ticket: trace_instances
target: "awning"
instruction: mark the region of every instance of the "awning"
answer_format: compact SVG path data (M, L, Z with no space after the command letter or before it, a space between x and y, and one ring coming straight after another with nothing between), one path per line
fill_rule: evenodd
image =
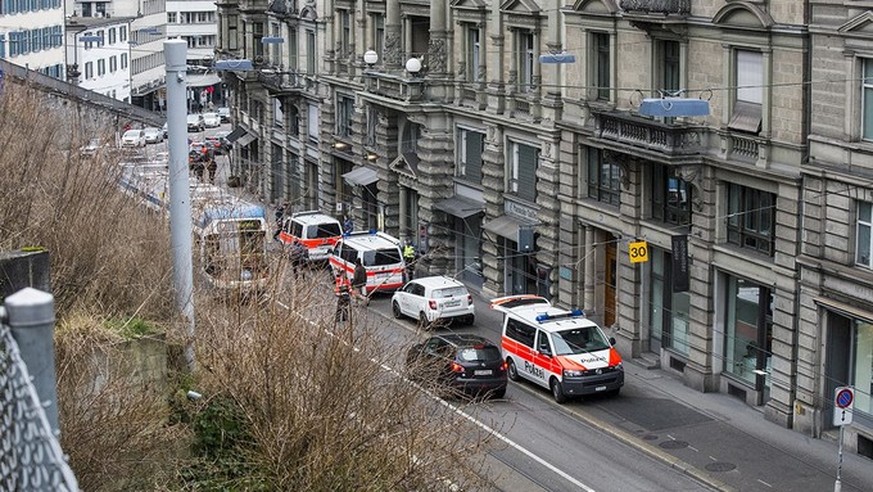
M376 171L368 167L360 166L351 171L342 175L346 182L352 185L366 186L378 181L378 176Z
M451 215L465 219L468 217L484 211L485 204L462 196L456 195L446 199L439 201L434 204L434 208L446 212Z
M237 127L224 138L229 142L233 143L247 133L245 129L241 127Z
M215 74L188 74L186 76L188 88L198 88L212 86L222 82L219 76Z
M482 228L492 233L518 242L518 231L520 227L533 226L538 222L508 215L503 215L484 224Z
M243 147L248 145L257 138L255 135L247 132L244 136L243 136L237 141L236 145Z
M864 321L868 323L873 323L873 313L832 299L821 297L813 297L813 301L817 304L831 311L833 311L852 319L856 319Z

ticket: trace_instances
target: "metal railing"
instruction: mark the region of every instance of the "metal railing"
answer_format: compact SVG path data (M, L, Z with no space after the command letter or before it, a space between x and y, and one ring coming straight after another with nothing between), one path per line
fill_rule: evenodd
M53 296L30 287L7 297L0 324L0 432L0 490L15 491L79 491L77 481L66 460L57 437L57 402L54 393L55 378L53 353L40 353L53 344L43 338L47 330L50 338L53 327ZM26 362L35 367L29 372Z

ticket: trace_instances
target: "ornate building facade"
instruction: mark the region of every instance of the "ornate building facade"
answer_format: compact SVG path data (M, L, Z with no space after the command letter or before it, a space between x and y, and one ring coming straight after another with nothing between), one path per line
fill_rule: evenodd
M870 190L865 143L867 116L860 110L866 90L863 79L869 11L846 7L845 25L823 13L817 38L811 2L583 0L570 4L532 0L337 0L304 5L242 1L221 3L223 45L230 55L252 57L261 70L236 76L236 120L253 138L239 153L239 162L250 162L248 182L266 198L353 216L357 229L378 228L416 243L425 254L422 271L458 276L487 295L537 292L565 306L578 306L616 335L621 352L680 374L688 385L704 392L724 392L763 409L768 419L816 436L828 430L833 385L853 384L869 398L871 349L867 343L868 318L844 307L862 305L870 312L870 243L870 193L841 198L830 192L849 182L859 190ZM652 117L639 113L641 99L673 95L708 100L709 115ZM813 82L815 70L839 72L846 94L838 96ZM859 449L873 432L869 408L855 430ZM839 178L825 177L846 154L854 159ZM268 33L285 37L285 44L259 46L255 39ZM631 243L644 243L647 262L631 258ZM837 350L827 358L820 343L833 335ZM810 60L817 41L830 58ZM551 59L576 63L540 63L540 54ZM277 107L287 120L277 127ZM283 76L297 83L282 89ZM841 295L827 293L838 283Z

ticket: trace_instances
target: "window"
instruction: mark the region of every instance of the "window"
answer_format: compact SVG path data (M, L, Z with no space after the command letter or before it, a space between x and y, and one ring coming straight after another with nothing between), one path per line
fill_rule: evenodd
M100 39L97 43L97 46L100 47L104 46L105 39L104 36L104 31L102 30L98 30L96 34Z
M400 186L401 208L401 212L400 237L408 239L416 237L418 233L419 221L419 197L417 192L412 188Z
M482 156L485 147L484 142L484 134L460 128L457 131L457 157L456 176L477 184L481 184L481 178Z
M127 26L123 26L119 28L119 40L120 42L124 42L128 40L127 33Z
M539 154L539 149L529 145L511 142L510 147L510 164L511 164L509 184L509 193L514 194L520 198L531 202L535 201L536 195L536 172Z
M765 384L769 385L769 373L771 353L773 298L771 291L750 281L725 274L726 282L725 317L726 323L725 330L724 357L725 371L759 389L763 389L757 384L758 376L767 375Z
M653 344L659 343L664 347L672 349L683 354L688 354L689 350L688 334L690 302L690 295L689 291L675 292L672 271L672 254L668 251L652 247L649 265L651 278L650 295L650 330Z
M262 57L264 48L262 41L264 30L264 24L261 22L253 22L252 25L252 35L254 54L255 57Z
M656 48L660 61L659 69L660 71L656 89L670 93L675 93L681 89L681 76L680 45L678 41L665 40L659 41ZM663 118L665 123L673 123L674 118L670 117Z
M114 55L109 58L109 70L112 74L113 73L117 71L117 56Z
M106 66L105 59L99 59L97 62L97 71L98 76L101 76L105 74L105 70Z
M652 201L652 218L671 224L686 226L691 224L691 196L692 188L684 181L676 176L675 168L657 164L652 169L653 175L650 182Z
M352 125L354 110L354 100L352 97L337 95L336 120L336 128L337 136L347 138L352 136Z
M0 33L0 58L5 58L6 54L6 47L5 34Z
M239 48L237 36L238 28L238 19L236 15L227 15L228 43L228 49L232 50L236 50Z
M128 55L126 54L121 54L120 57L120 62L121 68L122 70L127 69L128 65Z
M340 10L336 12L339 14L340 28L340 41L341 45L340 52L340 56L347 54L349 50L351 41L351 27L350 14L348 10Z
M307 60L306 73L311 75L316 73L316 66L317 58L315 31L310 30L306 30Z
M532 88L534 65L534 36L532 32L528 31L517 31L518 63L518 83L517 87L518 91L523 93L530 92Z
M372 15L373 23L373 48L379 57L380 62L384 54L385 24L385 19L382 14Z
M170 25L171 24L177 23L177 12L167 12L167 21Z
M510 318L506 322L505 335L509 338L527 346L532 348L534 345L534 339L536 332L535 328L520 321Z
M763 92L763 58L762 53L744 50L735 50L735 77L734 84L736 88L734 107L728 128L736 130L753 133L758 133L761 129L761 123Z
M863 62L862 99L863 110L862 133L862 138L866 140L873 140L873 59L865 59Z
M296 72L298 68L298 53L297 30L293 28L288 30L287 34L288 40L287 39L288 48L288 64L289 70Z
M873 235L870 230L873 230L873 205L869 202L858 202L858 213L856 239L856 263L867 268L873 268L873 259L871 259L871 252L873 252Z
M734 184L728 183L728 211L727 234L728 242L772 256L774 250L775 198L773 194Z
M421 136L420 125L408 122L404 125L403 136L400 142L400 152L403 154L417 154L418 148L417 144Z
M318 110L318 106L314 104L308 104L308 134L310 141L315 142L319 142L319 131Z
M593 33L591 37L592 41L592 73L591 84L597 87L597 95L596 99L606 101L610 100L610 88L611 84L610 69L610 35L606 33Z
M273 98L273 122L275 126L280 127L284 127L285 121L285 115L282 109L282 104L279 99ZM273 155L279 155L279 151L277 153Z
M85 79L89 79L93 78L93 62L86 62L85 65Z
M110 28L108 32L109 38L109 43L114 45L117 41L117 32L115 28Z
M480 39L480 29L474 24L468 24L466 27L466 70L466 80L471 81L480 81L479 72L481 48Z
M378 122L378 113L376 109L370 104L367 108L367 134L366 145L371 146L376 146L376 133Z
M587 151L587 159L588 197L601 202L617 206L620 205L620 168L618 164L613 162L605 157L604 153L601 149L589 147Z

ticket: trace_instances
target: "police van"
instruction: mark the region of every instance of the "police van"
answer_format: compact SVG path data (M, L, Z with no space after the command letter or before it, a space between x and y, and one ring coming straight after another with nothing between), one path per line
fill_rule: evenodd
M360 258L367 273L367 280L363 295L377 291L393 291L403 286L404 274L406 266L401 254L399 240L382 232L354 232L342 236L335 246L329 258L330 265L335 275L344 273L349 280L353 279L356 262Z
M563 403L572 397L600 393L617 395L624 383L624 373L621 357L615 347L615 339L607 337L599 326L585 317L581 310L568 311L553 306L545 298L534 295L514 295L492 300L491 308L504 313L501 343L502 354L507 364L509 378L515 381L526 379L550 390L556 402Z
M338 220L330 216L317 211L308 211L291 214L291 216L284 219L278 238L283 245L292 245L299 243L306 247L308 259L313 261L329 259L332 248L336 245L342 234L341 226Z

